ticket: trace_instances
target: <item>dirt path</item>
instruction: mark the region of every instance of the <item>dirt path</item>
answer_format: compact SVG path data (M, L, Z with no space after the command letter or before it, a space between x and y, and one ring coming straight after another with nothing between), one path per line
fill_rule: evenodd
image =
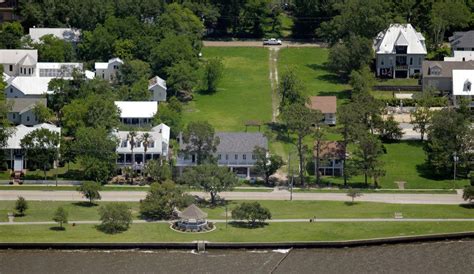
M278 86L279 82L278 73L278 52L280 48L276 47L270 47L269 50L269 68L270 72L269 76L270 80L272 96L272 122L276 122L276 118L278 117L279 113L279 103Z
M203 41L204 46L207 47L267 47L271 48L276 46L263 46L263 42L259 40L252 40L248 41ZM326 47L328 46L324 43L311 43L301 42L287 41L283 41L282 45L277 47Z

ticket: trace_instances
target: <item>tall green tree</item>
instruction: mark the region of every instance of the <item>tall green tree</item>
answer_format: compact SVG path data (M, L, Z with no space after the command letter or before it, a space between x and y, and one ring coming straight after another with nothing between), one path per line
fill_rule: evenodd
M81 184L77 189L77 191L81 193L84 197L88 199L90 204L93 204L94 199L95 200L100 200L101 196L99 191L101 190L101 186L99 183L93 182L88 182L86 181Z
M431 33L432 43L435 50L439 47L443 41L445 37L445 33L452 28L462 28L467 27L469 23L473 20L472 16L472 12L466 4L466 1L460 0L442 0L438 1L434 1L432 7L430 14L431 24Z
M308 108L305 105L297 104L287 106L282 114L282 119L286 125L288 131L296 136L296 140L295 145L297 150L299 161L299 176L301 184L305 186L305 161L308 150L304 143L304 139L309 136L314 132L314 124L318 123L323 118L320 112L315 111Z
M147 178L153 182L157 182L161 183L171 179L172 175L170 164L165 161L151 160L146 162L145 167L144 165L143 173Z
M205 64L203 81L207 91L208 92L212 93L217 91L217 86L221 79L222 79L224 72L224 64L221 59L217 58L212 58Z
M20 145L21 147L26 153L28 161L39 167L43 170L45 179L47 170L52 167L53 163L58 159L59 155L58 151L59 149L60 138L58 133L49 130L45 128L41 128L33 131L28 134L21 140Z
M205 164L203 165L199 165L185 171L181 177L180 176L180 181L183 183L191 186L195 186L210 194L211 198L211 204L215 205L217 196L219 192L232 190L235 185L237 184L238 180L234 173L230 171L227 167L220 167L216 165L212 164Z
M287 69L285 73L283 74L279 84L280 104L280 111L283 111L286 107L290 105L297 104L303 105L306 100L303 95L306 89L306 88L293 69Z
M75 57L74 49L71 43L58 38L51 34L41 37L39 42L32 45L38 50L39 61L44 62L58 62L60 63L73 61Z
M256 172L264 176L265 184L269 184L269 179L271 175L275 174L278 169L284 164L282 157L274 154L270 154L268 150L264 148L260 147L255 147L253 154L256 159L254 166Z
M215 160L213 156L215 152L220 141L218 137L215 135L215 131L211 124L206 121L196 121L194 122L190 122L185 129L182 137L185 144L185 148L180 148L188 155L195 155L196 159L196 163L199 165L206 163L212 162Z
M369 64L373 57L372 40L361 36L351 35L349 37L335 44L330 48L328 61L327 65L328 69L341 76L345 79L347 78L353 70L358 70Z
M23 44L21 40L24 34L24 30L22 26L19 22L5 22L0 25L0 48L9 49L17 49L22 48Z
M122 232L128 230L128 229L132 223L132 213L131 209L127 204L123 203L109 203L99 208L99 213L101 224L97 228L102 231L106 233L113 234Z
M379 139L375 135L365 132L357 135L357 147L354 154L356 158L357 167L359 168L364 175L364 181L367 186L369 177L376 178L380 177L383 172L383 164L380 159L380 157L383 153L382 145ZM375 187L377 187L377 182L375 179Z
M143 78L147 79L151 78L151 69L149 63L144 61L135 59L136 60L127 60L124 64L120 66L118 75L119 83L125 85L130 86L139 81Z

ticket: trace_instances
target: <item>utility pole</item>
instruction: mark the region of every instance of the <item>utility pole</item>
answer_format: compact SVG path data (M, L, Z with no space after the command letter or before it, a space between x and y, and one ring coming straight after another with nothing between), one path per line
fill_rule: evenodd
M456 152L455 151L453 155L454 165L454 181L456 181L456 177L457 165L458 160L459 162L459 157L458 157Z
M289 152L288 161L288 183L290 190L290 201L292 201L293 187L293 174L291 170L291 152ZM291 183L290 180L290 172L291 174Z

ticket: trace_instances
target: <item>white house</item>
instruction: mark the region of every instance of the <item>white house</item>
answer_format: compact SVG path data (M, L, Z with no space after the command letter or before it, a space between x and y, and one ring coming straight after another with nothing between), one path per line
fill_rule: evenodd
M14 128L14 132L8 139L6 147L4 148L5 158L8 164L9 169L13 167L13 171L23 171L26 166L26 160L24 156L24 152L21 148L20 144L22 139L28 134L35 130L43 128L55 133L61 134L61 128L54 125L43 123L44 124L39 124L32 127L28 127L24 125L19 125Z
M31 126L35 125L39 123L38 118L34 112L34 108L37 104L41 105L46 106L46 98L17 98L13 99L9 98L11 99L7 99L7 103L11 108L7 115L9 121L13 124L17 125L22 124L22 125Z
M107 62L99 62L95 63L95 77L107 80L108 81L113 81L117 79L117 73L120 67L124 62L119 58L115 58L111 59Z
M228 167L239 175L250 179L251 169L255 166L256 158L253 152L256 147L268 148L268 140L262 133L232 132L217 132L216 135L219 139L219 143L217 147L215 155L218 165ZM188 155L183 151L186 146L180 138L180 147L181 151L178 157L176 165L181 173L185 167L195 166L197 164L195 155Z
M337 101L337 97L335 96L310 96L309 108L315 110L319 110L324 116L324 123L328 125L335 125L336 123Z
M40 42L40 38L47 35L53 35L53 36L62 40L76 44L80 41L81 31L81 30L70 28L30 28L29 31L29 35L33 42L37 43Z
M116 101L115 104L120 111L120 116L121 122L128 125L141 126L145 126L151 123L154 116L158 110L158 103L154 101Z
M166 159L169 154L170 128L166 124L161 124L146 132L151 136L148 140L148 144L146 154L143 138L144 131L136 131L137 135L134 139L133 154L131 147L131 141L129 137L129 131L117 131L113 133L119 141L116 151L118 155L117 162L117 166L120 168L127 167L131 167L135 170L141 170L148 160Z
M470 101L470 107L474 109L474 69L470 70L452 70L452 95L453 103L456 107L458 104L458 99L461 97L468 98Z
M444 61L474 61L474 30L465 32L455 32L449 39L451 45L452 57L444 57Z
M422 63L427 53L425 42L425 39L422 34L414 29L411 24L392 24L388 29L378 34L374 41L373 47L376 55L376 73L378 77L397 78L407 78L421 73Z
M0 49L0 62L3 66L3 72L10 76L30 76L35 74L35 70L38 58L37 50L28 50L6 49Z
M159 77L160 76L155 76L149 80L149 84L148 89L151 92L152 96L152 101L163 102L165 102L167 97L167 90L166 81Z

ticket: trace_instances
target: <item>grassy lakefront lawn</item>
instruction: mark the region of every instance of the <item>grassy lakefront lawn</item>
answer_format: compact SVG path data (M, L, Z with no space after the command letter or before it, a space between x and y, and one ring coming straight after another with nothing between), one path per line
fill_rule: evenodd
M189 234L172 231L167 224L132 224L128 231L112 235L103 233L97 230L94 225L66 225L66 231L54 231L51 225L33 225L0 226L0 242L98 242L189 242L199 240L215 242L277 242L300 241L330 241L364 239L400 236L405 236L473 231L473 222L372 222L362 223L358 222L348 223L311 223L271 223L263 227L255 228L241 228L230 224L226 227L224 223L218 223L214 231L202 234Z
M266 48L220 47L203 48L203 58L212 58L217 57L222 59L225 65L224 76L218 87L218 91L212 94L208 94L196 92L193 101L189 102L184 109L184 123L199 120L207 121L220 131L245 131L245 122L249 120L259 120L265 123L271 121L272 109L270 81L269 78L269 50Z
M317 218L393 218L395 212L401 212L405 218L474 218L474 207L461 206L457 205L426 205L404 204L395 204L364 202L357 202L354 204L338 201L268 201L264 200L259 202L271 211L273 219L303 219L316 217ZM99 220L98 207L112 202L97 202L95 206L89 206L88 202L38 201L28 201L29 207L24 217L15 217L15 222L21 222L50 221L56 209L61 206L69 212L69 218L70 222L77 221ZM208 219L225 219L225 206L221 205L213 208L209 207L200 207L208 213ZM0 221L7 221L7 213L13 211L15 201L0 201ZM132 210L134 219L139 219L139 202L126 202ZM227 201L228 214L243 201Z

